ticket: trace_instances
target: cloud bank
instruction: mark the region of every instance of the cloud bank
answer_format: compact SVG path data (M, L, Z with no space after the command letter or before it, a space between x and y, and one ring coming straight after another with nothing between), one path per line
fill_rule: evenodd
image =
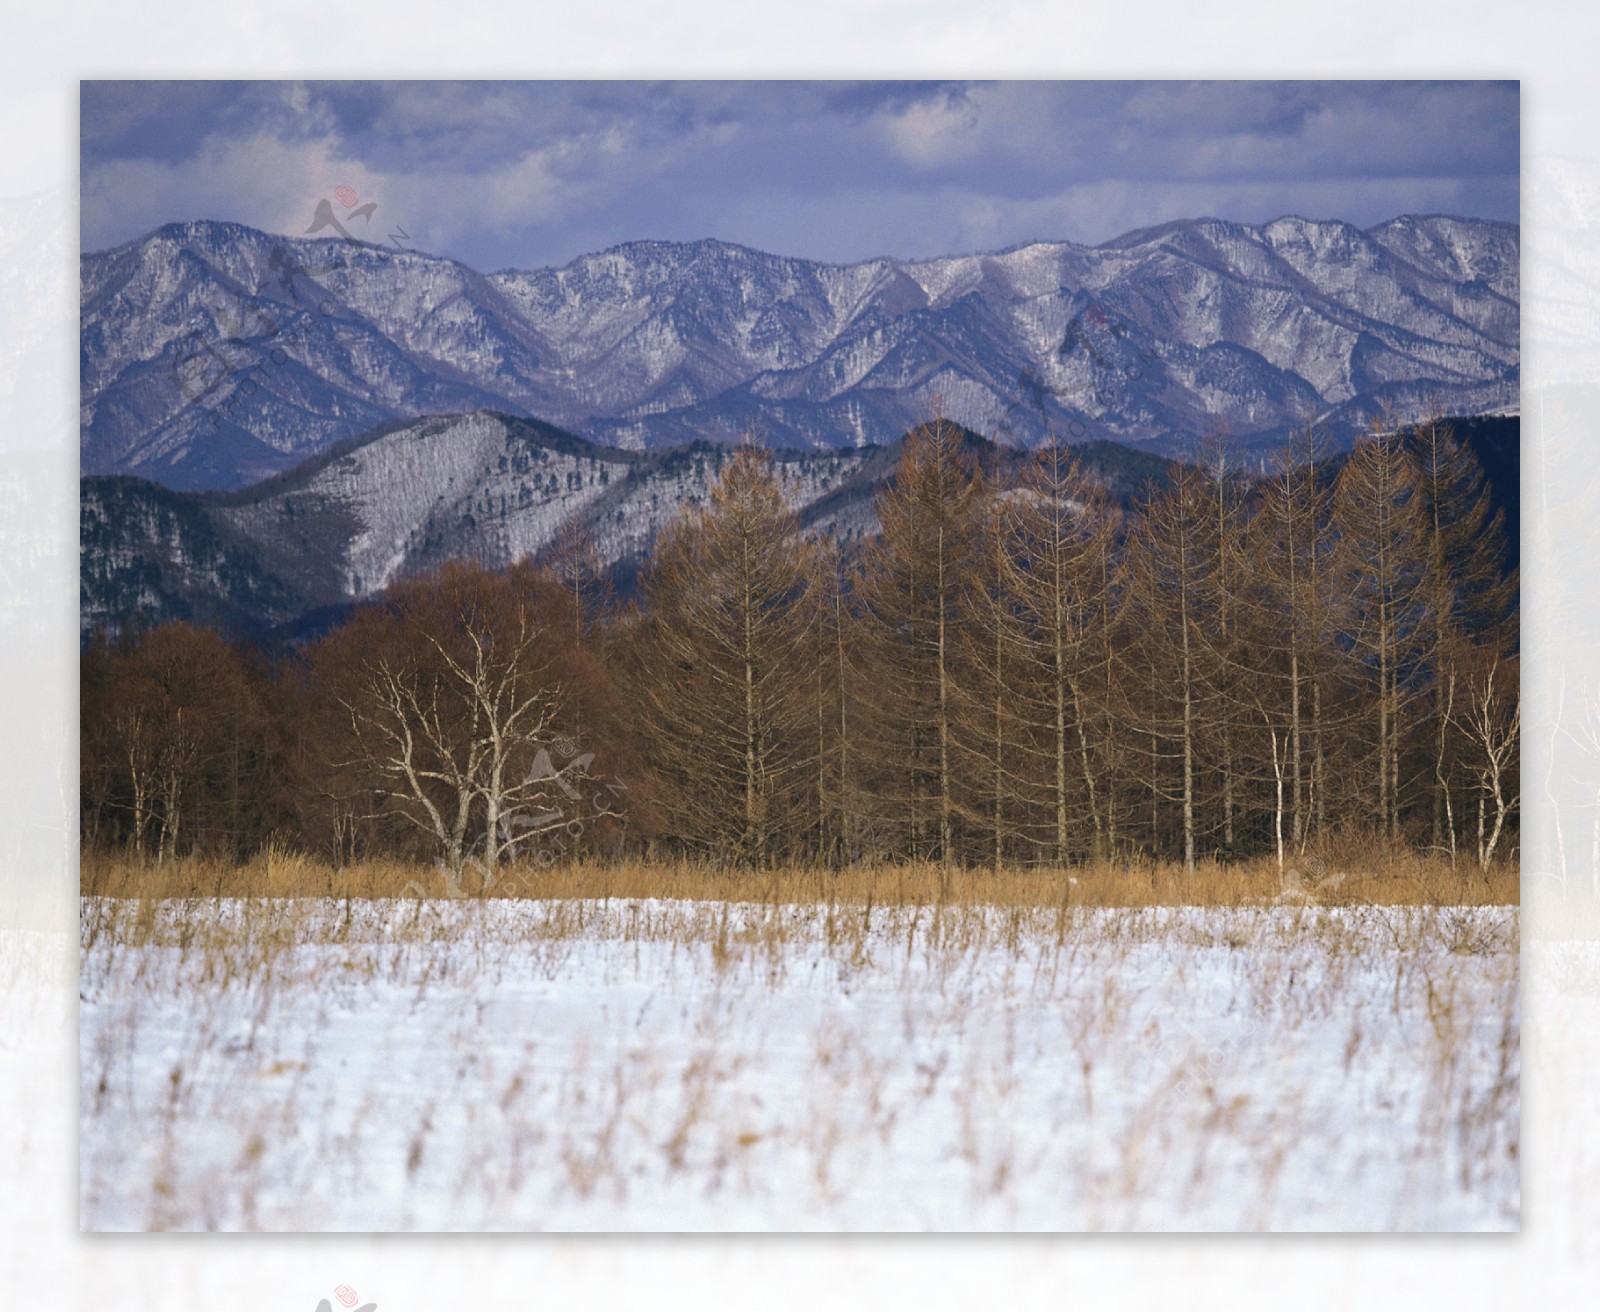
M1370 224L1400 213L1445 212L1515 221L1518 216L1519 85L1508 82L592 82L84 82L81 97L81 239L84 250L105 249L173 220L215 217L287 234L303 232L317 200L342 186L379 205L379 224L402 224L416 246L486 269L556 264L627 240L720 238L775 252L842 262L884 255L911 258L1061 239L1093 243L1173 218L1207 215L1255 223L1287 213Z

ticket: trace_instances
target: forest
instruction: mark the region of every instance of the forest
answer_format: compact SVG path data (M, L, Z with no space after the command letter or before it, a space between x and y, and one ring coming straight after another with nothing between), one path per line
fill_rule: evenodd
M1240 472L1215 445L1127 504L1114 500L1060 444L1039 449L1020 479L998 480L949 422L935 418L913 431L875 505L880 533L849 545L800 530L771 459L755 444L736 449L704 506L686 506L658 541L633 597L618 600L582 534L570 531L542 556L497 571L464 561L397 582L330 632L292 649L251 646L185 623L92 638L81 661L81 839L84 849L158 864L194 854L240 863L270 849L303 853L339 868L377 856L427 863L488 888L508 866L586 860L691 858L734 870L902 861L1007 871L1142 859L1193 871L1197 862L1303 858L1361 839L1479 869L1516 858L1520 719L1516 574L1482 468L1444 420L1366 437L1341 456L1312 428L1295 434L1267 473Z

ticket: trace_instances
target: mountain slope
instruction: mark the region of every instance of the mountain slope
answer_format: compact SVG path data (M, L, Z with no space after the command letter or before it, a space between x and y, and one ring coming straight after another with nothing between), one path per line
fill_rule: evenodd
M1398 218L1370 229L1287 217L1259 227L1199 219L1131 233L1098 247L1045 242L993 254L837 266L771 255L716 241L629 244L552 269L481 274L451 260L364 243L275 237L230 223L180 223L82 261L82 466L86 473L132 472L179 488L240 487L377 425L483 409L538 418L604 444L638 452L703 439L726 442L755 427L771 445L822 450L890 442L941 402L952 419L999 440L1031 446L1052 430L1073 440L1108 439L1174 454L1217 421L1243 445L1272 443L1297 416L1316 414L1338 435L1353 433L1384 403L1415 411L1430 397L1453 414L1515 407L1518 377L1519 234L1515 225L1435 216Z
M208 494L181 493L132 477L86 477L82 482L82 626L192 618L237 631L262 632L315 611L367 599L398 578L452 559L474 559L495 567L548 549L562 526L574 520L587 530L602 566L624 577L636 571L663 525L685 504L702 504L729 453L727 448L704 443L646 454L599 446L534 421L482 412L392 427L342 445L245 490ZM894 452L875 447L838 452L779 452L776 457L796 509L815 530L849 536L871 526L870 494L893 467Z

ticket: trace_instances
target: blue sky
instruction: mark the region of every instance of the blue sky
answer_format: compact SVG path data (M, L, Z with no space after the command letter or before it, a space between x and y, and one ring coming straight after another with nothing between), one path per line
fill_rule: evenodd
M103 250L175 219L224 218L282 234L305 232L319 199L340 194L376 204L375 228L404 227L413 245L487 270L556 264L627 240L720 238L775 252L843 262L883 255L919 257L1062 239L1094 243L1165 220L1207 215L1258 223L1285 213L1371 224L1401 213L1443 212L1516 221L1519 211L1519 86L1514 82L175 82L83 82L81 94L81 248Z

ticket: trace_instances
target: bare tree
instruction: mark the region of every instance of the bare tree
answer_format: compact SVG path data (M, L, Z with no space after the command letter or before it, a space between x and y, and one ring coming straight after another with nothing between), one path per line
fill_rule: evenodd
M914 857L956 862L956 819L966 800L958 796L956 724L960 708L956 680L962 636L970 621L970 583L978 568L984 500L980 476L965 446L962 430L945 419L934 419L907 435L893 482L880 493L875 504L882 534L866 545L855 587L861 604L861 648L870 676L862 688L862 746L872 768L871 786L895 832L894 850Z
M539 558L540 568L561 585L570 605L573 639L580 642L595 632L600 623L613 607L615 598L591 531L578 515L566 519Z
M590 776L591 753L580 753L572 739L567 694L556 668L564 636L539 598L513 577L495 576L473 566L448 565L433 575L396 586L385 599L322 644L313 657L346 719L355 755L346 763L363 769L380 784L393 811L430 838L452 877L459 878L469 858L482 861L486 888L495 881L501 863L526 851L539 837L580 822L587 808L581 786Z
M1428 541L1433 558L1433 578L1441 593L1437 606L1440 630L1469 634L1474 641L1507 655L1516 646L1517 576L1509 567L1504 510L1495 509L1482 465L1449 423L1435 415L1414 426L1408 446L1415 460Z
M813 541L807 558L809 569L802 622L808 635L805 658L810 667L811 711L814 733L813 790L816 809L813 853L826 864L844 864L857 853L859 800L852 746L855 689L860 676L852 652L855 627L848 590L848 563L844 550L836 543L825 539Z
M1301 854L1312 837L1320 837L1326 823L1326 762L1331 585L1331 480L1327 475L1329 452L1326 437L1310 425L1293 433L1261 487L1260 506L1250 522L1247 538L1249 577L1239 592L1246 616L1255 680L1263 689L1257 704L1270 737L1281 738L1281 761L1274 747L1274 775L1283 770L1287 793L1290 844Z
M248 808L240 786L259 758L264 730L257 688L238 653L216 632L176 622L124 640L114 649L101 642L85 654L81 770L87 822L96 826L113 811L122 819L121 831L133 853L163 861L197 847L238 852L247 845Z
M747 444L726 463L704 511L684 510L663 535L641 585L648 613L637 646L638 687L670 832L690 846L752 865L764 865L792 845L815 811L802 803L815 748L808 702L808 631L802 604L810 582L809 547L802 541L767 453Z
M1480 649L1477 660L1468 665L1459 697L1451 697L1449 718L1465 737L1468 746L1466 758L1477 782L1476 854L1481 870L1489 869L1506 829L1507 821L1521 804L1517 769L1520 747L1521 703L1515 658L1504 658L1490 649Z
M1178 803L1182 859L1188 872L1195 868L1202 820L1202 765L1223 710L1217 694L1216 653L1212 638L1219 582L1215 511L1206 474L1192 466L1179 466L1165 489L1150 492L1129 537L1124 560L1125 626L1149 680L1148 697L1140 712L1150 741L1147 784L1151 792L1153 816L1160 799ZM1169 782L1169 768L1176 773L1176 782Z
M1371 722L1372 799L1380 827L1395 841L1400 840L1403 796L1402 749L1416 720L1416 704L1425 689L1436 638L1436 604L1439 592L1427 535L1427 521L1416 466L1397 434L1375 434L1360 441L1340 472L1334 491L1333 518L1338 537L1335 585L1340 604L1338 627L1368 685Z
M1015 722L1013 754L1021 768L1011 767L1000 782L1013 789L1042 778L1047 832L1056 863L1064 864L1074 849L1105 855L1109 849L1108 805L1102 780L1107 770L1101 715L1094 702L1109 656L1107 623L1108 562L1115 525L1103 490L1089 479L1064 447L1052 444L1035 455L1016 490L996 498L994 509L1001 576L998 602L987 617L1000 653L1009 653L1014 668L1004 709ZM1086 839L1078 836L1080 822L1089 831ZM994 717L1003 724L1001 707Z
M1245 735L1253 726L1254 662L1243 634L1240 597L1249 574L1244 555L1245 506L1250 483L1231 462L1224 428L1216 426L1202 439L1197 462L1203 476L1209 528L1201 537L1201 550L1207 555L1200 572L1201 594L1197 634L1203 654L1201 673L1209 694L1210 722L1207 726L1211 758L1207 763L1217 777L1216 800L1222 852L1233 854L1239 845L1237 826L1244 788L1254 773L1245 766L1251 755Z
M1448 814L1453 771L1446 752L1450 714L1445 701L1455 681L1450 666L1464 643L1472 647L1487 645L1502 655L1515 651L1516 578L1508 568L1503 512L1494 508L1484 474L1473 452L1455 434L1451 425L1435 415L1412 428L1409 446L1417 465L1436 595L1434 599L1435 678L1431 708L1434 787L1431 818L1433 847L1455 849L1454 816Z

